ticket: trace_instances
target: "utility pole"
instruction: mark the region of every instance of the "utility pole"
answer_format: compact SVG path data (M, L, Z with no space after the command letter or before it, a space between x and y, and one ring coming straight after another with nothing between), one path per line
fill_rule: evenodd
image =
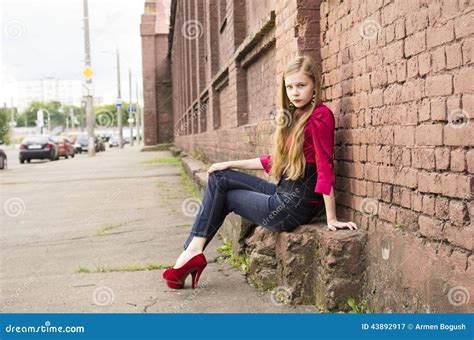
M140 144L141 142L140 122L140 110L138 102L138 82L136 82L136 111L135 109L136 115L136 122L137 140L137 144Z
M129 119L128 119L130 130L130 143L132 147L134 145L133 132L133 122L134 124L133 115L132 97L132 93L131 70L129 67L129 108L128 106Z
M14 121L15 119L14 113L13 102L13 97L11 97L11 104L10 109L11 117L11 121Z
M85 51L85 69L83 73L86 77L86 83L87 93L85 97L87 123L88 143L88 156L95 156L95 137L94 132L95 118L93 110L92 84L92 79L90 47L89 27L88 4L88 0L83 0L84 20L84 29Z
M74 114L74 109L71 107L69 110L69 115L71 126L73 130L75 129Z
M140 109L141 119L141 126L142 136L143 146L145 146L145 130L144 113L144 109L140 104L140 100L136 100L138 101L138 104L137 104Z
M15 148L15 135L14 130L17 125L17 123L15 119L13 104L13 98L11 98L11 104L10 108L11 118L10 122L8 123L9 129L10 142L12 145L14 150ZM5 115L7 112L7 105L8 104L4 103Z
M46 111L48 115L48 132L50 135L52 130L51 121L51 115L49 111L48 110Z
M40 107L37 112L37 116L36 125L38 134L43 134L44 122L44 112Z
M58 111L63 115L64 115L66 124L66 130L69 130L69 122L68 115L61 106Z
M123 133L122 128L123 130L122 121L122 105L121 92L120 71L120 58L118 49L118 47L116 51L117 57L117 87L118 91L117 106L117 112L119 139L119 145L120 149L123 149Z

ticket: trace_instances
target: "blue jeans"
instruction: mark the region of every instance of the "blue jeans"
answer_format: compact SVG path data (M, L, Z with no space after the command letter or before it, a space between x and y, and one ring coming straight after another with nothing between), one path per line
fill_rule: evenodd
M207 185L201 206L189 236L183 245L185 250L195 236L207 238L204 249L215 235L229 213L233 212L254 223L274 232L291 231L297 227L308 222L315 216L316 208L300 207L301 200L290 193L277 192L277 185L255 176L243 172L227 169L212 172L209 176Z

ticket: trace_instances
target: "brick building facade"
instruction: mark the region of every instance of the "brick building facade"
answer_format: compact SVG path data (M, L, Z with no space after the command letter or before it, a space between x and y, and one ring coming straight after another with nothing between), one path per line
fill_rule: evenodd
M171 142L173 137L172 132L171 72L170 61L167 54L169 27L169 8L170 0L162 1L146 1L144 14L142 16L140 29L142 40L143 95L144 99L144 145L150 145Z
M335 158L337 215L342 220L352 220L368 232L365 296L376 311L385 312L421 311L456 312L472 311L474 304L474 206L473 202L474 142L474 45L474 5L468 1L444 0L376 0L370 1L270 0L172 0L169 35L154 36L142 26L144 63L146 126L145 137L148 143L162 142L161 135L172 129L174 144L187 151L203 155L211 162L258 157L270 150L274 128L270 115L275 109L280 75L287 61L299 54L308 54L321 64L323 72L323 98L336 116ZM172 125L165 117L172 113Z

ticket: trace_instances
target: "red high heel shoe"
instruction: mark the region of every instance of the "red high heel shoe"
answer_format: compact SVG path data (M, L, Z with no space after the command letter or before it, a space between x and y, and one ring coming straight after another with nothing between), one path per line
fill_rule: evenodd
M182 266L179 268L169 268L163 272L163 277L167 282L168 287L175 289L179 289L183 288L186 279L189 274L193 275L192 276L192 288L194 289L198 282L201 274L207 264L207 261L203 253L199 253L201 254L196 255L189 260Z

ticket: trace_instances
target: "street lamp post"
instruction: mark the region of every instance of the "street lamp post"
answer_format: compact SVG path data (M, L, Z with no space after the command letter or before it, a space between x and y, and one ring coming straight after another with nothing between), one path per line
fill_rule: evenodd
M71 124L71 127L74 131L75 127L75 121L74 110L71 106L70 108L69 111L69 116Z
M51 133L51 119L49 110L46 110L48 118L48 133Z
M9 129L10 141L12 142L13 148L14 149L15 149L14 130L14 129L17 125L17 123L15 119L15 116L13 106L13 98L11 98L11 104L10 108L11 118L10 122L8 123Z
M83 0L84 22L84 33L85 55L85 69L83 73L86 77L85 87L87 88L87 94L83 97L86 104L86 109L88 141L88 156L95 156L95 137L94 133L95 117L93 109L92 81L91 58L90 48L89 25L88 0Z
M134 145L133 126L135 125L133 125L135 121L133 117L134 115L133 108L134 107L130 106L128 108L129 117L128 120L130 131L130 145L132 146Z
M135 110L136 112L135 117L136 115L136 122L137 140L137 144L141 145L140 144L142 140L142 133L144 133L140 131L141 122L140 121L141 116L140 115L140 110L138 96L138 82L136 82L136 106Z
M66 126L66 130L70 129L69 128L68 119L67 115L65 115L65 113L62 107L58 109L58 112L65 116Z
M118 131L119 149L123 149L123 139L122 112L122 105L121 92L120 71L120 56L118 48L116 49L117 67L117 90L118 94L117 103L117 115L118 123L117 121L118 127Z
M132 83L131 70L129 67L129 106L128 108L129 118L128 120L130 128L130 135L131 140L130 142L132 147L134 145L133 128L134 119L133 117L134 111L132 101Z
M9 132L10 136L10 140L13 146L13 149L15 149L15 142L14 129L17 125L17 123L12 116L12 120L8 123L10 130Z
M43 134L44 118L44 113L42 109L39 109L37 112L37 118L36 122L37 132L39 134Z

